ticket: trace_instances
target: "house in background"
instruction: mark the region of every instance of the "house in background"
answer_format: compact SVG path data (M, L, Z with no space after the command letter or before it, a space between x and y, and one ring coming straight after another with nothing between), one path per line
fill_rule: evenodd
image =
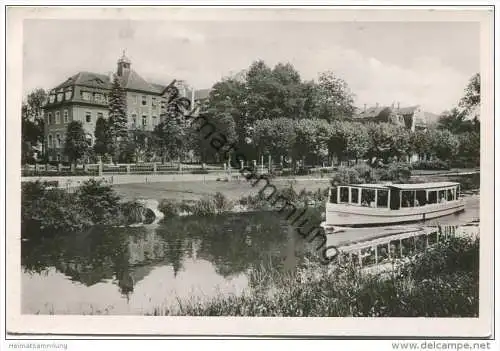
M355 120L363 122L369 122L382 123L380 122L393 123L399 125L404 126L411 131L426 129L438 121L439 116L430 112L423 110L420 105L405 107L401 107L399 101L395 107L394 103L390 106L381 106L377 103L375 107L371 107L367 108L366 105L355 114L354 119Z
M48 100L44 107L45 133L46 148L49 161L60 161L66 159L63 154L65 135L68 124L73 121L80 121L89 140L93 145L96 122L99 118L108 118L108 98L111 91L114 74L118 77L126 93L127 114L129 130L138 130L152 131L161 121L161 117L165 111L168 92L167 85L153 83L147 81L131 68L131 62L124 54L118 61L115 73L101 74L90 72L79 72L64 81L50 91ZM176 85L181 95L195 101L197 94L204 95L195 90L189 88L185 82L177 80Z

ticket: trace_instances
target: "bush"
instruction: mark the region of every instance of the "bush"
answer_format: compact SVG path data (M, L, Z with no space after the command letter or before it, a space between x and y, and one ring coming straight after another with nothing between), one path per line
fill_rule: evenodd
M232 205L231 201L223 194L221 192L217 192L213 197L218 213L221 213L227 211L231 209Z
M168 199L165 199L161 200L159 205L158 208L165 216L166 217L171 216L175 216L179 215L181 211L181 207L179 203L173 200Z
M86 181L81 185L76 193L77 200L84 211L94 224L98 224L107 225L116 223L116 218L119 213L119 202L120 198L112 188L111 186L103 184L102 180L96 180L92 179L87 181Z
M203 198L196 202L192 208L191 207L192 213L193 215L200 216L205 216L214 215L218 213L218 211L216 203L213 197L208 197Z
M22 236L45 235L60 231L78 231L86 229L93 225L114 225L121 224L124 218L119 201L119 198L110 186L104 185L99 181L92 180L85 182L74 194L64 190L50 187L46 182L22 182Z
M351 167L341 166L337 171L333 177L331 181L332 186L342 185L349 184L358 184L362 183L361 177L360 176L357 170Z
M388 166L381 168L377 169L378 176L380 180L385 181L391 181L395 183L408 183L411 176L412 171L412 167L409 163L404 163L392 162Z
M37 184L29 184L23 183L22 203L21 214L22 236L27 237L35 235L44 235L53 234L58 231L76 231L85 229L93 224L91 219L85 213L77 200L75 195L60 189L49 189L44 185L37 182Z

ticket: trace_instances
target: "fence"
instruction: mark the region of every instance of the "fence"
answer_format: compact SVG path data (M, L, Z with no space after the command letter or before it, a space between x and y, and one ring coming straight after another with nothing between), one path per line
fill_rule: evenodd
M220 165L192 164L166 163L140 163L138 164L90 164L71 166L66 166L62 164L56 165L45 164L25 165L22 169L22 176L26 177L31 176L97 176L110 175L133 174L137 175L146 174L207 174L224 171L224 167Z

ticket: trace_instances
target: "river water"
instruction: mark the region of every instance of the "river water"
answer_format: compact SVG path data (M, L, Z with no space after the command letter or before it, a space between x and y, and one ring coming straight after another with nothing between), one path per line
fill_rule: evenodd
M302 259L308 248L303 240L278 214L269 212L229 214L199 218L189 217L168 219L157 225L132 228L94 228L87 232L64 235L22 243L22 314L139 314L152 313L155 308L177 308L178 300L207 299L219 295L241 294L244 290L253 284L250 273L255 268L273 269L281 272L292 271ZM479 196L469 196L465 212L439 219L440 224L461 224L479 218Z

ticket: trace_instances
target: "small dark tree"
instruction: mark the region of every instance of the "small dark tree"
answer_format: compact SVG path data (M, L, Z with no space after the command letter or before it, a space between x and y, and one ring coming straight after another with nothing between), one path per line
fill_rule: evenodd
M86 155L89 150L90 146L80 121L72 121L67 128L64 152L68 157L71 162L76 164L76 161Z
M113 140L109 124L107 120L101 117L96 121L95 133L94 131L95 141L94 150L97 155L103 155L112 153Z
M114 156L114 162L118 159L123 145L127 144L128 133L126 109L127 109L126 102L126 94L117 75L115 75L113 81L112 88L109 97L109 121L108 119L110 133L112 140L112 152Z

